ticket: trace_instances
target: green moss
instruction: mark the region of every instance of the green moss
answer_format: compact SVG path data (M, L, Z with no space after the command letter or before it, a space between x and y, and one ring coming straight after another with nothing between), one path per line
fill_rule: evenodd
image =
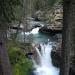
M31 69L31 64L32 64L30 60L29 62L29 60L25 58L26 59L24 59L21 61L13 65L12 69L13 75L28 75L29 71L30 67Z
M22 52L20 46L19 48L20 44L19 43L11 41L7 41L6 48L7 48L10 61L12 68L12 72L13 74L11 75L28 75L30 69L32 65L32 61L30 59L26 58L24 53Z

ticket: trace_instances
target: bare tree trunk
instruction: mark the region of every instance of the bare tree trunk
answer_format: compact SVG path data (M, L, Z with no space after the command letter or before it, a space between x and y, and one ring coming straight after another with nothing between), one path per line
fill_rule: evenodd
M12 75L11 72L9 60L8 56L5 46L6 35L7 37L6 33L6 29L1 30L3 29L1 27L0 29L0 60L1 64L0 62L2 68L1 69L3 74L1 75Z
M27 20L28 10L28 0L23 0L23 21L22 19L24 27L24 31L28 31L27 30L28 25L27 27L27 22L26 18Z
M73 50L75 49L75 44L74 40L75 38L72 37L75 37L75 33L74 35L75 31L74 33L75 29L75 0L64 0L64 11L63 9L64 13L63 17L64 15L63 20L63 35L62 40L63 38L62 45L62 54L61 52L62 58L62 64L61 71L61 75L69 75L70 65L70 59L72 51Z
M25 44L26 35L25 37L25 32L28 31L28 26L27 21L27 17L30 16L31 12L30 10L31 10L30 6L32 6L30 4L31 0L23 0L23 16L22 20L24 27L24 31L23 29L24 35L24 42Z
M33 10L32 0L23 0L23 15L22 20L24 27L24 31L28 31L28 28L27 17L31 17Z

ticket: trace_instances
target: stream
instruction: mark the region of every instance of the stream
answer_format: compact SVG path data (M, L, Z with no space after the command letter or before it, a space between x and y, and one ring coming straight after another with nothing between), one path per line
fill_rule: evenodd
M17 35L17 40L21 42L24 42L24 33L25 35L25 41L28 43L40 43L38 44L43 43L47 43L48 39L52 42L54 42L58 39L54 37L53 37L49 34L40 33L39 31L39 27L32 29L32 31L28 32L23 33L25 32L19 32L18 37Z
M33 61L33 67L36 69L33 71L35 75L59 75L60 70L59 69L59 68L54 67L52 63L51 54L52 46L51 42L47 41L49 42L46 44L40 44L41 48L41 51L39 51L39 50L36 46L36 51L38 55L38 59L39 57L38 62L39 62L38 64L35 60L31 60Z
M41 49L41 51L36 47L35 49L37 53L39 59L38 60L39 64L38 65L36 60L32 58L33 66L34 70L32 71L34 72L29 75L59 75L60 69L53 66L51 56L51 52L53 44L51 44L57 40L57 39L49 34L44 34L39 32L40 27L37 27L28 32L25 32L19 31L19 33L17 37L17 40L21 42L24 42L24 33L25 35L25 41L31 43L36 44L34 43L38 43L40 45ZM36 21L32 22L35 24L35 22L38 23Z

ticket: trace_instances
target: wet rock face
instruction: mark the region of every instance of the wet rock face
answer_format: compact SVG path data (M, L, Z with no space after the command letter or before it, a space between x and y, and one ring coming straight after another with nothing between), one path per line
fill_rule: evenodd
M60 55L58 54L60 53L54 52L52 50L51 54L52 60L53 65L57 67L61 67L61 62L62 60Z
M58 39L57 40L54 44L55 44L53 47L51 54L52 60L53 65L57 67L61 68L62 59L61 56L61 51L62 47L61 49L62 41L62 35L61 34L57 34L53 36Z

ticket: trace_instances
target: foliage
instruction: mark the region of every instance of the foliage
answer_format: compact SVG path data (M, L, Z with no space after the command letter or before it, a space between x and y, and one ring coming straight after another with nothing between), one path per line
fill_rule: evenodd
M62 3L61 2L63 1L61 0L31 0L33 1L33 5L35 10L44 10L51 9L56 2Z
M19 6L17 5L21 6L20 1L21 0L0 0L0 17L1 15L0 21L4 22L3 21L9 22L15 19L16 18L14 14L14 10L15 6Z
M16 43L18 42L8 41L8 43L6 45L8 52L9 57L12 67L12 71L13 75L28 75L30 69L32 65L32 63L30 59L26 58L24 54L21 50L19 46L20 45Z
M23 12L23 8L22 10L23 6L23 0L0 0L0 21L4 22L3 21L11 22L13 20L18 20L18 21L22 19L21 16L22 18ZM62 3L61 2L63 1L61 0L35 0L29 1L31 0L27 1L30 2L33 6L30 8L34 11L39 10L44 10L51 9L56 2ZM29 6L27 10L30 9ZM26 8L28 5L25 7ZM29 4L29 3L28 2L28 4Z

